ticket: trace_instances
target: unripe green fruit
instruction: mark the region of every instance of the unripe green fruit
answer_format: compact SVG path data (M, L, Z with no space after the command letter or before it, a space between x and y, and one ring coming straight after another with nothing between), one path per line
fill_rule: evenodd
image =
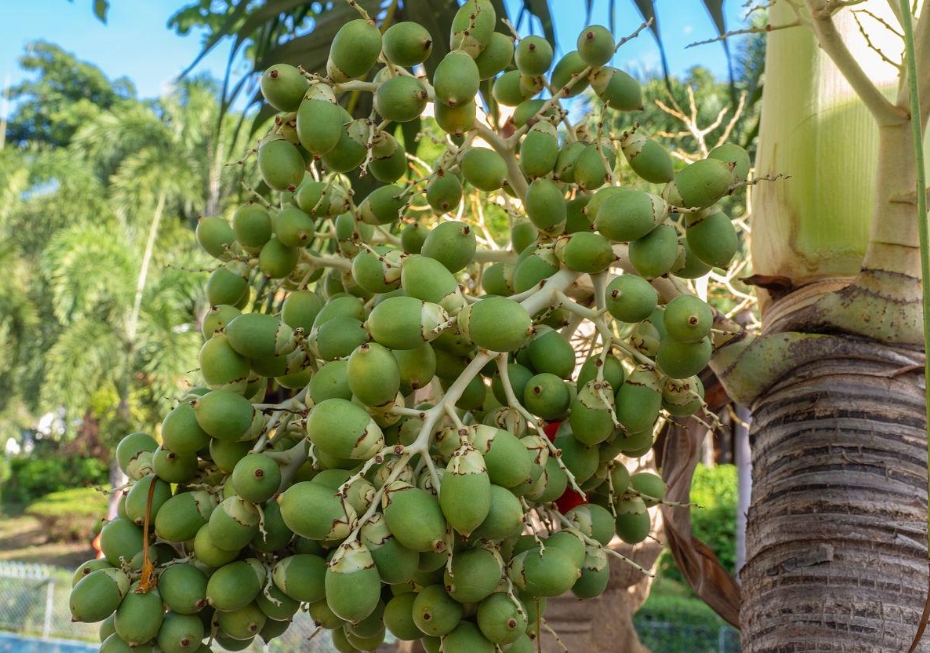
M302 481L294 484L276 499L281 509L281 513L287 526L298 535L313 540L329 540L347 536L357 516L354 510L344 501L338 498L333 490L317 483ZM314 506L314 510L309 511L305 508L309 505Z
M258 166L263 179L271 189L283 191L291 191L295 190L304 177L306 164L297 147L285 140L281 139L266 142L258 150Z
M538 36L529 36L520 40L516 48L514 57L517 67L522 74L533 77L544 75L552 64L553 56L553 49L551 44L543 38Z
M490 79L508 67L513 59L514 51L514 37L498 32L492 32L486 46L475 59L481 81Z
M574 166L574 175L575 181L583 190L593 190L605 184L608 178L612 177L612 172L616 162L616 153L612 145L604 140L599 148L594 144L590 144L579 154Z
M625 542L629 544L636 544L645 540L651 529L651 520L646 505L640 497L626 497L616 503L617 516L615 524L617 535Z
M537 178L529 185L524 202L526 213L530 220L539 231L555 236L563 230L567 212L563 192L555 182L542 178Z
M363 408L343 399L332 398L315 405L307 418L307 432L312 444L333 456L355 460L367 460L379 452L384 446L383 432ZM349 373L351 388L352 381ZM389 363L393 363L392 356Z
M446 635L454 630L461 622L464 612L462 605L450 597L441 585L431 585L420 591L414 601L413 608L413 619L415 624L423 633L436 637Z
M467 181L480 190L491 192L500 189L506 179L507 173L506 163L498 153L491 149L476 147L472 147L466 151L461 163L462 173Z
M182 492L166 500L154 518L154 526L156 535L165 540L177 542L190 540L196 536L197 532L207 521L216 503L209 494L198 492Z
M674 168L670 154L661 144L635 130L628 132L624 132L621 138L621 149L632 169L643 179L652 183L668 183L674 178Z
M238 306L242 299L249 297L248 275L249 271L247 266L243 267L239 261L227 263L213 271L208 279L206 286L206 293L208 301L213 305L227 305Z
M374 140L383 140L383 147L373 147L373 157L368 164L368 169L374 178L385 183L392 183L402 178L408 170L406 152L403 146L391 135L385 132L378 132Z
M347 375L349 387L358 400L369 406L381 406L392 401L400 388L400 370L390 350L376 343L365 343L356 348L350 356L348 362Z
M465 52L459 51L452 51L447 54L437 66L433 76L433 84L436 100L449 106L456 107L472 101L479 90L480 74L473 58Z
M436 357L433 349L429 344L425 343L416 349L406 350L390 350L397 364L400 375L400 390L402 394L407 395L416 390L427 386L435 375L436 367Z
M238 556L239 551L229 551L221 549L215 545L209 533L209 524L206 524L198 530L194 540L194 546L193 548L196 559L200 562L210 567L218 568L231 562Z
M519 500L511 491L498 485L492 484L490 488L491 500L491 506L488 515L484 521L472 534L473 539L485 539L491 541L499 541L518 535L523 527L523 510ZM524 451L521 460L529 461Z
M594 598L601 595L606 589L611 575L606 553L601 549L593 547L587 547L585 560L582 566L582 575L572 588L572 593L580 599Z
M585 445L593 446L605 441L613 434L615 427L610 411L614 406L614 396L610 385L605 381L599 381L593 379L583 384L572 404L570 419L572 430L578 440Z
M591 75L591 85L598 97L611 108L620 111L641 111L643 107L642 87L637 80L624 71L605 66Z
M213 336L214 332L225 327L227 323L242 313L237 308L229 305L222 304L212 306L203 318L201 329L202 334L206 340Z
M368 547L383 582L392 585L408 583L417 571L420 559L419 553L403 546L390 532L382 513L376 513L361 529L361 541Z
M118 636L131 647L136 647L152 641L156 636L162 624L164 616L162 601L157 589L152 589L145 593L138 593L137 585L126 595L116 611L114 625Z
M713 311L707 304L697 297L692 295L681 295L669 301L663 314L663 323L669 336L683 343L693 343L698 342L708 334L713 324Z
M534 369L539 373L551 373L563 379L569 379L574 371L576 361L574 349L565 337L556 331L545 327L538 327L536 335L528 344L526 349Z
M233 216L233 228L236 238L243 246L258 251L268 240L272 234L272 223L271 218L266 209L259 204L249 203L238 207Z
M296 126L298 138L302 146L314 154L323 155L333 150L339 143L345 127L352 119L351 115L340 105L324 99L315 99L308 96L301 103L297 111Z
M575 507L565 515L575 528L604 546L608 545L614 534L615 527L614 518L608 509L596 504L590 503Z
M270 67L263 72L261 79L261 88L262 94L267 102L278 111L287 112L292 112L297 110L309 85L308 81L297 68L288 64L277 64Z
M443 264L452 274L465 268L474 258L477 246L477 241L474 232L470 226L462 222L451 221L441 223L434 228L427 236L421 249L422 255L436 260Z
M267 277L273 279L282 279L288 276L295 268L299 259L299 248L286 246L276 237L272 237L261 249L258 260L261 272Z
M395 482L388 486L382 502L385 521L390 531L401 545L409 549L420 552L437 551L443 550L445 533L448 526L437 499L428 492L405 483Z
M442 103L434 103L434 116L440 128L449 134L455 137L461 137L464 133L473 129L476 121L476 104L474 100L471 100L452 107Z
M670 378L683 379L699 373L709 362L713 349L710 339L706 337L694 343L684 343L669 337L661 341L656 357L656 363Z
M514 642L524 635L528 624L526 610L522 604L518 604L505 593L499 592L490 595L479 603L477 614L477 624L483 635L492 642L502 645Z
M198 470L198 457L193 454L180 454L161 446L153 454L153 467L155 475L167 483L184 483L193 479Z
M374 108L384 119L396 122L409 122L419 117L427 105L428 99L426 88L418 79L405 75L398 75L387 80L379 85L374 97Z
M230 638L240 641L247 641L259 633L268 619L256 604L252 602L241 608L234 610L218 612L215 619L220 631Z
M721 211L711 209L707 214L702 212L689 223L686 229L686 239L691 252L699 259L708 265L716 267L727 268L739 247L739 236L730 219Z
M170 484L162 480L152 473L134 483L126 496L125 507L126 515L131 521L140 526L144 523L147 510L149 487L153 482L155 485L150 506L150 517L154 518L160 508L171 496Z
M192 403L199 426L212 437L226 441L236 441L243 437L251 428L255 412L250 402L239 394L225 390L216 390L208 393Z
M686 238L681 241L682 249L679 263L671 271L674 275L680 278L691 279L696 279L702 277L712 270L713 266L700 259L691 249L690 242L686 234Z
M551 172L559 156L559 147L556 129L550 122L539 122L531 128L523 140L520 151L520 168L528 178L533 179L547 175Z
M305 334L309 334L312 329L313 323L323 306L323 300L315 292L307 290L291 292L282 305L281 320L293 329L302 328Z
M449 318L444 310L437 304L422 301L413 297L398 296L389 298L376 305L366 323L373 339L380 344L391 349L413 349L433 340L439 335L435 329Z
M139 458L143 453L147 452L152 453L158 448L158 442L151 436L145 433L137 432L128 435L121 439L116 448L116 457L119 468L127 474L133 461Z
M458 10L453 18L451 28L450 49L463 51L472 57L477 57L488 45L493 35L496 22L496 14L492 4L489 0L468 0Z
M556 117L552 109L543 111L547 101L540 99L531 99L523 102L518 105L515 110L512 117L515 126L519 128L531 123L534 123L540 120L554 120ZM535 95L542 89L531 89L528 94Z
M442 638L442 649L444 653L494 653L496 649L494 644L484 636L476 625L471 622L462 620L452 632Z
M664 498L667 490L667 486L660 476L647 472L641 472L630 476L630 487L640 494L645 504L649 507L656 505Z
M226 221L222 218L214 216L203 216L198 219L195 233L197 241L202 249L215 258L222 260L228 260L231 254L229 250L236 241L236 234Z
M427 59L431 53L433 40L429 32L421 25L412 21L405 21L394 24L385 31L382 36L382 50L385 57L392 63L398 66L411 67L421 63Z
M521 293L534 287L542 281L556 273L560 267L559 262L551 249L536 249L522 259L518 258L513 277L513 285L515 293Z
M401 272L400 265L402 254L397 250L393 250L385 246L377 246L372 250L367 250L359 252L352 261L352 276L355 282L365 291L376 294L387 293L399 288L401 281L400 276Z
M166 568L160 574L158 588L163 601L170 610L179 614L194 615L207 605L206 594L208 579L202 571L192 564L177 564Z
M614 279L607 285L605 296L605 303L608 310L613 317L623 322L634 323L647 319L656 308L658 295L656 291L646 279L629 274L624 274Z
M736 144L730 143L726 143L714 148L709 153L707 158L717 159L734 165L732 173L736 183L745 181L748 177L751 166L751 162L748 154L745 149Z
M501 582L503 571L499 557L488 549L480 548L474 548L454 555L452 560L451 567L447 567L444 576L444 585L446 590L452 598L462 603L477 603L490 595Z
M326 563L321 557L311 554L297 554L292 556L281 558L276 564L273 571L273 581L276 587L292 599L302 602L314 603L322 600L325 596L325 577Z
M617 259L610 242L603 235L587 231L580 231L565 238L563 246L555 251L569 270L592 274L596 274L605 270Z
M207 584L206 597L209 604L217 610L224 612L229 612L241 609L250 604L261 590L264 580L264 574L259 574L255 566L248 561L239 560L219 567L210 577Z
M339 141L335 147L322 155L323 162L329 170L339 173L352 171L362 164L368 152L367 145L372 127L366 120L358 119L347 123L339 133Z
M274 231L280 243L288 247L302 247L308 244L313 237L314 231L314 221L309 215L295 207L283 208L276 214L274 220Z
M496 101L505 106L515 107L531 97L531 95L526 94L523 89L520 82L521 75L519 71L513 70L504 73L495 79L492 89L492 94Z
M490 481L483 457L476 449L468 445L459 448L452 457L447 467L442 483L442 489L439 499L441 509L450 526L463 535L467 536L483 522L490 510Z
M103 620L115 612L129 591L130 583L129 578L122 570L112 568L93 571L78 582L71 591L69 599L70 610L73 621L90 622L95 622Z
M370 553L363 543L356 541L340 549L326 570L324 580L327 604L336 615L349 622L356 623L368 617L378 605L381 581Z
M528 247L536 242L538 235L537 231L531 222L525 221L515 222L511 232L511 242L514 251L518 253L524 252Z
M202 621L198 616L179 614L169 611L165 616L156 637L158 647L165 653L194 653L200 648L204 634L204 626Z
M604 358L602 364L602 359L600 354L593 354L581 367L577 375L576 384L578 388L582 388L590 381L596 379L598 370L603 366L603 380L609 384L611 388L619 388L625 379L625 372L622 365L617 357L609 354Z
M410 641L421 638L423 634L416 625L413 619L413 607L417 594L412 591L394 596L385 606L383 618L386 629L399 640Z
M509 299L498 297L485 297L478 302L467 306L458 315L458 325L476 345L487 350L502 352L514 351L525 345L531 334L532 320L522 305Z
M279 319L272 316L259 313L247 313L239 316L230 321L225 330L230 346L239 353L249 358L270 358L289 354L295 350L297 345L293 329Z
M583 29L577 40L578 53L588 66L599 67L609 62L614 53L614 40L611 31L602 25L594 25Z
M101 641L100 647L98 653L151 653L154 649L151 643L132 648L117 635L114 630L111 634Z
M455 174L446 173L430 180L427 186L426 195L427 202L436 213L440 214L456 211L462 199L462 183Z
M652 427L656 420L661 406L662 388L658 374L655 370L643 367L637 367L620 387L617 391L615 412L619 421L627 433L634 434Z
M584 72L588 65L577 51L571 51L559 60L553 70L551 78L551 86L559 93L559 97L573 97L584 91L589 85L588 76L580 76L569 89L565 90L573 77Z
M514 267L511 263L500 262L489 265L484 271L481 278L482 287L486 294L492 295L509 296L513 294L513 277Z
M359 78L364 76L375 64L381 52L382 42L381 32L374 23L360 18L349 22L342 26L335 35L331 44L329 56L332 63L340 72L350 78Z
M235 494L231 494L223 500L211 514L208 523L208 528L210 539L216 547L223 550L237 553L249 544L255 534L259 529L260 514L254 505L244 500Z
M562 379L553 374L541 373L531 378L524 389L523 402L530 412L544 419L549 420L555 419L564 415L570 406L571 396L568 388Z
M699 377L695 376L684 380L668 379L663 387L662 406L671 414L677 416L688 416L693 414L702 407L702 401L704 394L704 389Z
M405 253L410 254L419 254L422 248L423 243L427 235L427 230L418 222L408 222L404 227L401 233L401 244Z
M247 501L258 504L263 503L276 494L281 482L281 473L278 464L266 455L257 453L248 455L239 461L232 472L231 479L238 495Z
M581 574L579 567L575 566L569 553L557 547L547 547L543 550L533 548L514 557L510 564L508 572L516 587L530 596L552 597L560 595L569 590Z
M667 273L674 265L678 257L679 249L678 234L674 227L668 224L662 224L646 235L630 243L629 250L630 261L639 274L646 278L655 278Z
M729 163L713 158L708 158L690 164L676 174L674 180L675 185L685 207L707 208L722 198L729 190L734 178L733 171L736 163Z
M604 196L602 201L591 200L586 210L590 213L596 210L595 228L606 237L617 242L630 242L646 236L668 217L668 204L659 196L638 190L624 189ZM603 190L596 193L595 198L601 195Z

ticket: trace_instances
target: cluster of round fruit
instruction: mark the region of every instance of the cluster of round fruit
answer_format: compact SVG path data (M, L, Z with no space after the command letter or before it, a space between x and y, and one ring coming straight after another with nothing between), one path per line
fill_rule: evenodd
M745 151L726 145L676 172L667 150L637 129L616 138L569 125L559 100L588 88L609 108L636 111L643 103L636 80L608 66L616 41L602 26L584 28L573 51L554 64L551 44L534 36L515 41L497 31L490 0L468 0L454 18L450 49L428 83L412 71L430 56L433 37L415 23L401 22L382 32L365 17L347 23L334 38L325 77L275 65L261 78L265 99L282 113L258 149L259 169L280 203L257 198L226 219L201 218L197 242L221 263L209 277L200 366L205 386L191 389L164 419L159 440L139 432L122 439L115 455L131 483L99 536L103 557L77 569L70 605L75 620L101 622L102 653L159 649L167 653L203 653L211 640L232 651L282 634L302 604L342 651L374 651L388 631L401 640L421 639L427 651L528 653L540 631L547 599L570 591L580 598L596 597L607 588L609 541L641 542L650 532L649 508L664 498L665 485L655 473L630 473L617 456L641 457L650 451L661 416L694 414L703 405L699 373L712 355L714 312L668 278L691 279L728 264L737 246L736 232L715 203L745 180L749 164ZM425 178L400 180L411 171L404 148L385 127L423 116L428 105L448 140L436 166ZM509 250L483 252L461 206L465 192L498 193L513 217ZM476 112L479 83L492 78L495 101L515 108L509 135L494 130ZM666 185L659 194L613 185L618 146L632 169L647 182ZM374 93L372 118L354 120L336 100L349 90ZM599 344L580 366L571 337L585 323ZM358 203L346 173L358 169L381 183ZM410 206L432 208L431 219L411 217Z

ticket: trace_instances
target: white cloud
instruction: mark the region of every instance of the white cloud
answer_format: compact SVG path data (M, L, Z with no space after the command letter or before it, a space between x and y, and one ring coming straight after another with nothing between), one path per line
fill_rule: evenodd
M683 34L688 35L689 35L694 32L694 27L691 25L687 25L683 27Z

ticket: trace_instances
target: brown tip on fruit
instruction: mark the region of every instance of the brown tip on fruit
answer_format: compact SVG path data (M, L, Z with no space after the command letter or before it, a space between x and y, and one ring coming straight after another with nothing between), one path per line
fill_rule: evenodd
M278 70L274 69L272 69L269 73L269 77L273 79L276 79L279 75L279 74Z
M537 48L536 47L535 43L531 43L528 47L529 51L533 51Z
M585 34L585 38L588 40L592 40L595 38L595 34L591 31L589 31Z

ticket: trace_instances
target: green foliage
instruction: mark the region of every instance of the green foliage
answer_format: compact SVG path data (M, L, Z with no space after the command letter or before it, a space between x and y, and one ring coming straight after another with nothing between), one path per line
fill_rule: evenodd
M25 513L39 519L51 541L87 541L91 539L100 515L106 511L107 503L107 496L93 487L73 488L50 493L31 503L26 508Z
M727 571L731 573L735 572L736 554L735 538L736 534L737 474L735 465L719 465L709 468L699 464L695 471L691 490L690 501L695 504L691 509L692 533L711 548ZM660 576L669 580L681 583L683 580L670 554L666 552L660 561L659 569Z
M19 61L25 71L36 74L37 79L23 81L10 88L10 97L17 109L10 119L7 136L11 142L22 145L38 142L55 146L66 146L83 123L97 113L98 108L108 109L134 97L136 92L131 82L125 77L112 82L94 65L77 60L74 55L51 43L39 41L29 45L27 52Z
M108 480L108 471L106 463L96 458L69 456L63 456L51 447L42 446L30 456L17 457L10 460L8 477L4 482L2 489L2 499L4 503L27 504L50 493L56 492L77 486L106 484Z

